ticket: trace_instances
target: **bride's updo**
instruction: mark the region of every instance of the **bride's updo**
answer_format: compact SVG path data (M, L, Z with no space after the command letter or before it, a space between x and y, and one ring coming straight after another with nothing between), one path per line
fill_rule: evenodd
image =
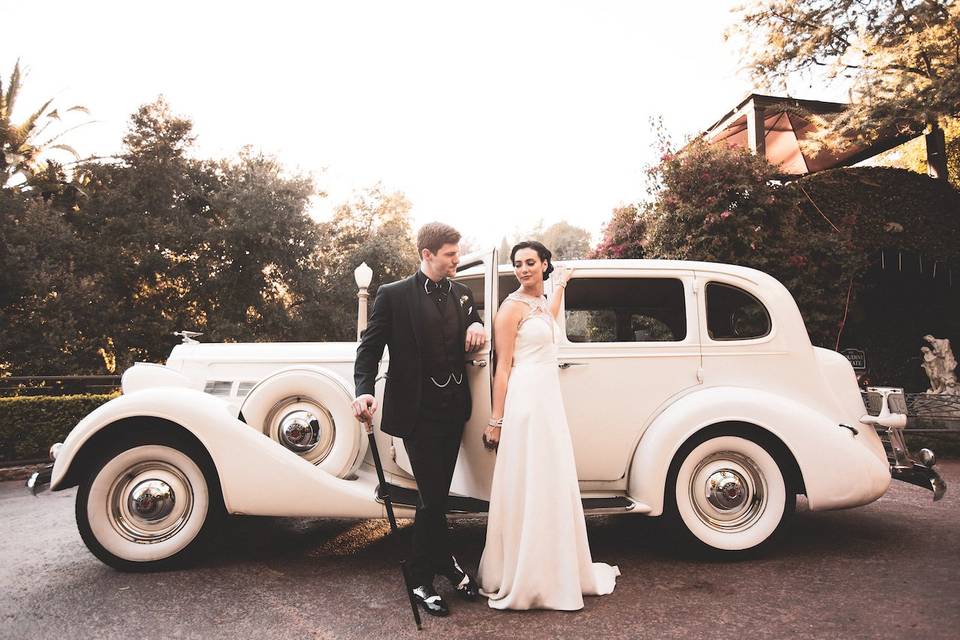
M552 252L541 243L542 242L530 240L518 243L512 247L510 254L510 261L512 266L515 262L515 256L518 251L527 248L535 250L541 261L546 261L548 266L543 273L543 279L547 280L550 274L554 269L552 262Z

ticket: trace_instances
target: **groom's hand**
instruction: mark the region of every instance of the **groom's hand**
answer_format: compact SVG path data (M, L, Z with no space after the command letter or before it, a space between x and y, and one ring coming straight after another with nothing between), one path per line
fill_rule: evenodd
M486 336L483 325L478 322L475 322L468 327L466 331L465 346L465 352L475 352L481 350L486 343Z
M352 404L353 413L358 420L365 422L371 421L377 409L377 402L373 395L367 394L362 394L355 399Z

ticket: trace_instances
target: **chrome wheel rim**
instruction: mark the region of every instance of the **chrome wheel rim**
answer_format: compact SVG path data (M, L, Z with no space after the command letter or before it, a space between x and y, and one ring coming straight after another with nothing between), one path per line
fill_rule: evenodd
M713 453L698 463L690 476L689 489L690 504L701 522L713 530L726 533L734 533L750 528L761 518L768 504L768 493L766 480L756 463L746 455L730 451Z
M193 488L187 477L175 465L162 461L149 461L134 465L119 474L107 493L108 507L107 513L111 525L116 532L127 540L141 544L152 544L164 541L177 534L188 521L193 511Z
M282 399L268 412L263 429L264 433L287 448L313 464L319 464L328 457L333 449L336 438L336 424L331 413L323 406L305 397L297 396Z

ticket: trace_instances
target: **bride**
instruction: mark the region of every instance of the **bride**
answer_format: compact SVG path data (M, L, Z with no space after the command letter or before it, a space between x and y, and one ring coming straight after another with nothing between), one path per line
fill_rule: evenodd
M543 294L543 284L553 270L550 251L539 242L527 241L512 247L511 260L521 287L506 298L495 319L495 342L498 364L494 379L492 418L483 436L486 447L499 450L492 483L485 545L477 577L490 607L500 609L534 609L577 610L583 608L583 595L611 594L620 571L616 566L592 562L571 441L559 385L556 339L560 330L555 321L570 273L556 273L555 294L549 304Z

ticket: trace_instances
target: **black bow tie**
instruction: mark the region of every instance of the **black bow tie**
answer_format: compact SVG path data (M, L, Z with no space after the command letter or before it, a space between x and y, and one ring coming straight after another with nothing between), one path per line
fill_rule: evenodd
M429 294L431 294L438 291L442 293L448 293L450 286L450 281L446 278L441 279L439 282L435 282L428 278L427 278L424 285L425 291Z

